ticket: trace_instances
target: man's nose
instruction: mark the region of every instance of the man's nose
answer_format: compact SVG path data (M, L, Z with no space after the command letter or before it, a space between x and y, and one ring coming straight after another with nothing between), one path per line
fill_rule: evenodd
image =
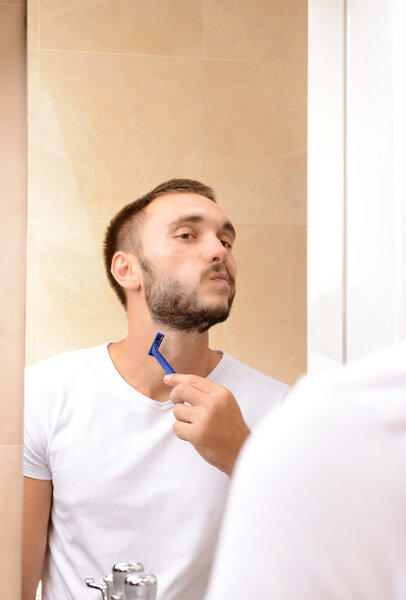
M228 256L229 252L227 248L223 244L220 239L215 236L209 238L206 242L204 250L204 257L207 262L225 262Z

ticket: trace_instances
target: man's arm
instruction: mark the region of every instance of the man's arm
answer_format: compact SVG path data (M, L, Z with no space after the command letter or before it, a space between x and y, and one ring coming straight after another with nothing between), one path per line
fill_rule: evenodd
M22 574L22 600L35 600L36 592L42 573L47 541L48 526L52 500L52 480L42 480L24 477L23 516L23 565Z

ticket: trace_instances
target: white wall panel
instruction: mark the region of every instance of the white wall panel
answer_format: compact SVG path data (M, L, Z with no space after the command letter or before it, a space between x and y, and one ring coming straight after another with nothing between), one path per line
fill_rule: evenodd
M309 0L309 7L308 152L308 365L308 372L323 370L341 363L343 359L343 305L344 171L344 2L335 0Z
M347 338L348 361L405 336L405 280L406 266L404 241L406 232L405 215L405 186L404 171L406 167L405 144L405 83L406 79L405 60L405 2L396 0L347 0L348 13L347 128Z
M309 73L308 256L308 325L309 371L321 370L331 365L352 360L389 343L406 337L406 4L405 0L309 0Z

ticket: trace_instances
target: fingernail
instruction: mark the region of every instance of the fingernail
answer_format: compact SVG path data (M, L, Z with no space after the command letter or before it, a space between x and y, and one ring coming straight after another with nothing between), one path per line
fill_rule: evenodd
M163 379L164 383L168 383L170 380L170 378L171 376L167 374L168 375L165 375Z

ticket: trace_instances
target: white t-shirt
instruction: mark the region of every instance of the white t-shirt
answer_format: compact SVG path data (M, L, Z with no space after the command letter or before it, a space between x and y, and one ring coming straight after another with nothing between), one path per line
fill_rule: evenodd
M40 479L53 479L52 521L43 584L43 600L97 600L101 593L85 587L84 578L91 575L100 582L116 561L133 560L142 562L147 572L153 572L158 578L158 598L165 600L200 600L204 597L228 487L228 477L203 459L189 443L179 440L172 431L174 420L171 402L157 402L136 391L117 372L105 344L93 348L65 353L26 369L24 476ZM287 386L248 367L225 354L208 378L230 389L236 397L248 426L252 428L271 409L279 405L287 390Z
M406 596L406 343L401 343L339 370L302 380L280 408L262 422L244 446L236 465L206 600L232 599L279 600L404 600Z

